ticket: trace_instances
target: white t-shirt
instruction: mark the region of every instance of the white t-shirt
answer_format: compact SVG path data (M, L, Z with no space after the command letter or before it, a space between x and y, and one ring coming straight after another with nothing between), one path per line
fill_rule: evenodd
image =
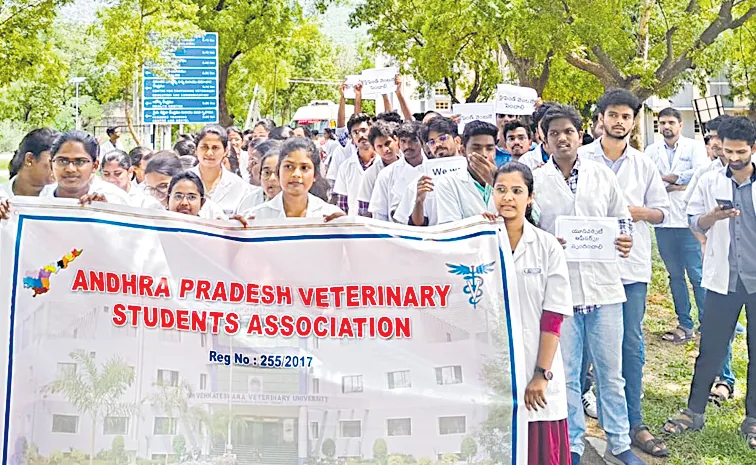
M418 173L422 173L423 163L427 160L424 155L421 164L416 167L409 165L403 157L382 170L378 175L372 193L369 206L369 211L372 215L374 219L378 219L386 221L392 221L393 214L396 210L406 190L408 185L412 180L417 178Z
M255 219L267 219L286 218L283 202L283 193L280 193L272 199L245 212L241 216L254 216ZM321 199L311 194L308 194L308 203L305 217L312 218L321 218L342 211L334 205L325 202Z
M365 170L362 183L359 190L358 197L358 201L369 203L372 197L372 193L379 173L384 170L387 166L392 166L384 163L382 158L377 155L375 160L370 167ZM398 162L396 161L392 165Z
M132 205L131 198L127 192L112 184L101 180L98 176L93 176L88 193L88 194L92 194L96 193L104 195L108 203L127 205ZM58 185L57 183L46 185L40 193L40 197L53 198Z

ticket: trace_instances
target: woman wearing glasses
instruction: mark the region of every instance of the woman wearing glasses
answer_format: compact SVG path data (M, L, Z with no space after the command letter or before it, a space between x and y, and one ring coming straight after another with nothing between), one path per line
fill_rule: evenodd
M219 205L225 213L229 215L237 212L240 203L249 191L249 185L238 176L223 168L223 161L226 157L228 152L228 139L226 130L216 125L207 125L200 133L198 140L196 152L200 164L189 170L199 176L202 181L207 197Z
M200 178L194 173L188 171L177 175L172 178L169 184L167 193L168 199L168 208L170 211L194 216L200 216L200 212L206 201L204 187Z
M259 161L254 165L258 170L256 178L260 180L262 187L250 185L250 192L241 202L238 209L239 214L245 212L273 198L281 192L281 188L276 171L279 157L281 142L270 140L260 144L255 148L255 152L259 152L260 156ZM249 171L251 174L253 168L250 163Z
M185 172L180 160L176 155L170 152L162 152L155 155L149 162L145 170L145 191L160 201L164 208L169 208L169 189L172 178ZM213 202L207 200L204 201L199 213L200 218L213 219L225 218L223 211L218 205Z
M40 193L40 197L72 198L79 199L82 204L94 201L106 201L111 203L131 205L129 194L115 186L100 179L94 174L99 165L98 159L99 145L94 137L81 131L69 131L57 138L51 149L51 154L54 174L57 182L46 186Z

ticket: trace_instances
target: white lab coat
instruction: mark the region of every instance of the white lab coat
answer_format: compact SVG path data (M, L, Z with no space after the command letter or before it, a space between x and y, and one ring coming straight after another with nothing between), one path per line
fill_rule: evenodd
M224 211L217 203L207 198L206 198L204 204L198 213L198 215L200 218L212 220L224 220L229 218Z
M358 156L358 152L356 146L349 141L346 146L338 148L333 152L328 163L328 167L325 178L331 183L335 183L338 177L338 173L342 164L349 159Z
M254 216L255 219L269 219L286 218L283 202L283 193L279 193L276 197L256 207L244 212L243 216ZM308 194L308 203L305 216L309 218L321 218L332 214L342 212L337 206L325 202L321 199L311 194Z
M348 214L352 216L357 216L359 209L359 194L365 172L358 158L359 155L355 155L344 162L339 169L337 178L332 193L347 196L348 208ZM372 164L381 160L378 156L378 160L373 159Z
M132 184L129 191L127 193L130 199L130 205L139 208L161 210L165 210L165 208L161 202L141 188L136 187Z
M127 192L112 184L101 180L98 176L93 175L88 193L89 194L99 193L104 195L108 203L124 205L132 205L131 198ZM58 186L57 182L46 186L40 193L40 197L47 198L55 198L54 194Z
M393 218L395 222L402 224L408 224L414 208L417 197L417 184L419 180L425 173L420 172L408 182L404 193L394 213ZM426 197L423 203L424 211L424 215L428 220L428 226L432 226L438 224L436 195L435 186L434 190L427 193Z
M628 205L660 210L666 218L669 213L670 205L664 183L654 163L641 152L633 148L628 144L616 176L623 191ZM650 283L652 274L652 242L649 223L641 221L634 223L635 232L630 256L626 259L620 259L619 264L621 277L624 283L633 283L637 282ZM605 164L603 150L598 139L595 144L590 144L582 148L581 160L589 159L601 164Z
M529 151L522 155L518 161L519 162L526 165L532 170L536 169L543 164L542 151L542 145L537 145L535 148Z
M418 175L423 172L423 163L428 159L423 155L422 162L416 167L409 165L403 157L398 160L387 167L379 173L372 193L369 205L369 211L374 219L378 219L386 221L391 221L408 186L412 179L417 179Z
M709 160L706 151L705 145L699 141L684 137L680 137L677 144L671 166L665 146L665 141L657 142L647 147L645 152L654 162L661 175L673 174L679 176L677 184L688 184L696 169ZM686 203L686 191L676 191L667 193L670 200L670 213L662 224L655 226L659 228L688 228L687 217L685 213Z
M475 216L487 211L495 213L492 191L488 204L486 204L468 170L464 169L438 178L435 188L438 224L442 224L457 221Z
M706 289L724 295L728 294L729 284L729 258L730 236L729 225L730 219L725 219L716 222L706 233L706 247L703 259L703 273L701 286ZM717 199L733 201L733 180L726 175L727 168L723 167L718 170L705 173L700 179L689 201L686 213L691 216L707 214L717 206ZM752 189L752 199L756 209L756 189Z
M524 227L523 234L513 254L515 264L524 346L525 371L528 383L534 377L537 362L540 339L540 323L543 309L570 317L573 313L568 267L563 249L554 236L533 226L526 221ZM564 366L560 348L558 346L550 370L553 374L553 379L548 383L545 395L547 404L546 408L535 411L528 410L529 421L553 421L567 418L568 412Z
M222 168L220 181L216 184L212 191L205 193L205 196L219 205L226 215L231 215L237 212L238 207L242 200L250 190L251 186L234 173ZM188 170L200 176L200 169L198 165Z
M726 165L722 165L722 163L719 159L715 159L710 161L710 163L703 164L697 168L687 187L685 191L685 198L686 206L692 196L696 186L702 176L706 173L710 171L716 171L721 169Z
M249 193L244 197L237 208L237 214L240 214L265 202L264 190L262 187L250 185Z
M608 167L590 160L580 160L577 194L574 195L552 159L542 167L534 171L534 185L535 201L540 212L541 228L554 235L556 219L561 216L609 217L630 220L631 216L624 195L614 174ZM574 305L598 305L623 303L626 299L617 262L570 262L568 264Z
M13 187L17 179L17 176L14 176L8 181L4 183L0 184L0 201L12 199L15 195L13 192Z
M363 178L358 193L358 201L369 203L371 200L373 190L378 176L386 167L392 165L386 165L381 157L376 154L376 158L370 167L367 168L364 172ZM395 160L393 164L398 163Z

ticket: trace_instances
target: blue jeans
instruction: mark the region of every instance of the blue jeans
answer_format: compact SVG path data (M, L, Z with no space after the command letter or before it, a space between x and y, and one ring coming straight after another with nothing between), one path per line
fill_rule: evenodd
M645 349L642 325L646 307L647 283L631 283L624 286L627 301L623 305L623 313L624 333L622 347L622 374L625 380L625 393L627 405L629 424L631 429L643 423L641 407L641 402L643 367L645 362Z
M615 456L630 449L629 426L625 393L625 382L622 376L622 341L623 337L622 304L604 305L589 314L579 314L565 320L562 326L560 342L565 368L567 390L569 435L571 452L582 455L584 450L583 438L586 426L582 403L581 374L584 346L587 346L593 366L598 400L598 411L599 421L607 435L610 450Z
M695 301L699 314L699 324L703 319L705 291L701 286L702 274L702 256L701 245L690 230L686 228L656 228L655 230L659 252L669 275L670 287L678 320L680 326L692 330L694 326L691 316L691 307L688 290L685 279L686 272L693 288Z

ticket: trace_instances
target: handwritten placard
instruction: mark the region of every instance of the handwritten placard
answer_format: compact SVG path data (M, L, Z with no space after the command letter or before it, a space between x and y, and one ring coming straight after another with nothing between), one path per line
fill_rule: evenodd
M424 173L425 175L435 179L435 178L448 175L452 173L463 173L467 168L467 159L463 156L453 156L447 157L426 160L423 164Z
M536 90L532 88L515 86L508 84L498 84L495 102L495 111L497 114L518 115L530 115L534 112L536 100L539 98Z
M459 125L458 131L462 133L466 124L476 120L490 123L496 125L496 119L493 102L486 103L473 103L453 104L453 113L460 116L458 127Z
M355 90L355 86L360 82L361 76L359 75L347 75L345 79L346 88L344 94L345 99L356 99Z
M363 98L376 98L385 95L391 94L395 92L397 87L395 80L397 73L397 68L375 68L371 69L363 70L360 79L363 85Z
M619 226L617 218L577 217L562 216L557 218L555 225L555 236L566 240L565 252L568 262L611 262L616 260L618 256L615 241L619 234Z

